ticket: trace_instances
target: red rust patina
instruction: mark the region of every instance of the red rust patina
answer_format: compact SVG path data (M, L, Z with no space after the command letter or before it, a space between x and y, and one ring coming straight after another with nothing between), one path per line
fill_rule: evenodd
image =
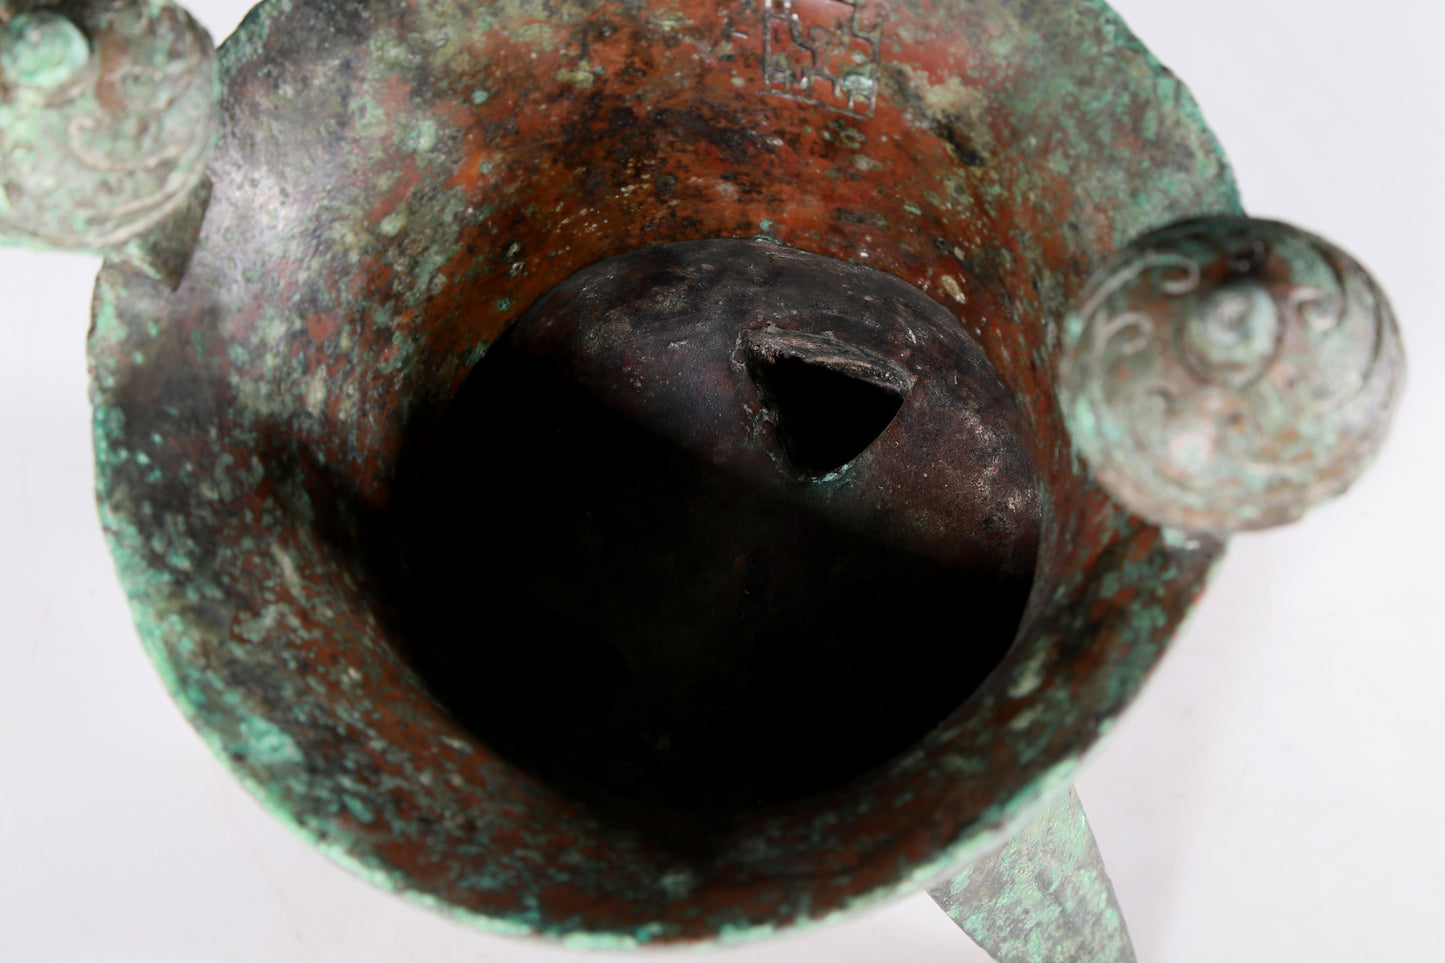
M1238 209L1226 166L1187 95L1100 3L906 2L870 5L855 31L852 5L838 2L466 4L351 1L262 5L224 49L226 127L209 172L215 193L190 270L175 293L118 264L101 273L92 341L101 509L144 638L175 696L211 746L270 808L348 866L483 926L614 944L747 937L830 915L918 885L984 850L1052 789L1128 702L1200 590L1218 543L1172 543L1109 501L1082 473L1056 412L1051 380L1057 323L1090 271L1129 237L1184 215ZM977 340L1017 401L1041 481L1042 537L1031 597L1016 641L986 684L908 752L820 796L702 819L584 802L506 762L446 713L416 674L394 602L380 588L395 530L388 499L408 446L432 429L485 348L541 295L585 266L648 244L759 235L779 244L887 271L935 298ZM785 27L792 16L831 39L853 102L823 77L789 91L776 78L816 63ZM501 603L476 586L478 617Z

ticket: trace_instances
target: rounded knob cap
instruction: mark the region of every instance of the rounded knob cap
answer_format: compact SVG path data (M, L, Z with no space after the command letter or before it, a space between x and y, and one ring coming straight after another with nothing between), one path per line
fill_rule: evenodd
M1295 521L1312 507L1344 491L1367 467L1383 440L1403 383L1404 358L1393 314L1376 282L1355 260L1327 241L1286 224L1227 215L1181 221L1134 241L1096 274L1066 322L1057 384L1062 408L1075 443L1107 490L1134 513L1164 525L1188 530L1222 532L1264 528Z

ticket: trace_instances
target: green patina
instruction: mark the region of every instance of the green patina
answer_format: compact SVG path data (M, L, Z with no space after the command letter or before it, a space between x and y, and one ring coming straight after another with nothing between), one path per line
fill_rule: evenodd
M1054 963L1061 960L1082 963L1131 963L1135 959L1126 928L1096 844L1076 794L1070 789L1057 798L1036 820L1013 836L1003 847L929 892L952 918L999 963Z
M64 15L51 9L17 13L0 36L0 68L7 83L0 86L0 123L6 164L0 168L0 242L114 254L132 239L174 217L203 178L205 158L217 135L219 84L216 61L209 37L187 14L168 3L130 0L118 4L86 2L66 6ZM92 50L109 37L124 37L129 82L120 84L100 71L113 68ZM151 264L144 251L134 254L143 267L165 276L180 270Z
M1174 224L1135 240L1101 270L1063 326L1063 354L1059 367L1060 400L1076 444L1117 498L1140 515L1185 531L1224 532L1286 524L1347 488L1368 465L1381 444L1404 383L1403 351L1390 307L1375 281L1358 263L1328 242L1284 224L1217 215Z
M8 79L22 87L48 92L75 80L90 60L91 53L89 41L73 22L52 12L42 10L18 15L11 20L0 36L0 68Z
M947 13L904 2L887 28L968 48L959 75L882 60L875 116L848 124L893 132L861 146L820 136L840 114L819 85L815 105L768 91L760 49L714 50L719 12L699 2L648 12L628 4L493 3L481 14L443 2L268 3L250 14L219 56L233 125L209 169L216 188L183 285L174 293L118 262L101 272L91 342L98 498L107 535L147 653L205 743L275 815L328 856L374 883L485 930L613 950L695 938L736 943L862 911L955 872L1002 845L1066 787L1081 756L1131 700L1201 588L1220 543L1169 538L1109 500L1082 467L1058 418L1049 372L1062 318L1090 272L1127 240L1183 215L1239 210L1230 173L1191 99L1100 2L950 2ZM410 666L376 589L374 537L412 425L428 425L500 331L544 291L588 263L644 243L757 233L775 243L873 263L955 305L965 297L988 307L958 316L989 353L1040 438L1035 455L1045 476L1045 541L1020 636L996 676L914 750L821 800L735 815L716 861L704 864L520 774L445 715ZM1022 883L992 896L995 917L1043 898ZM1103 870L1079 876L1109 932L1123 927L1099 899ZM933 171L898 167L896 142L931 154ZM819 180L802 186L757 171L806 171L818 159ZM1052 945L1041 930L1028 958Z

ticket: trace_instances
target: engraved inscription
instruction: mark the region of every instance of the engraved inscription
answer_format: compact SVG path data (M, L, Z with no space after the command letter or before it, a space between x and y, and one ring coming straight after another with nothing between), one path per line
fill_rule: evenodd
M764 77L767 93L821 106L860 118L872 117L876 108L883 28L887 19L887 8L877 0L768 0L763 13Z

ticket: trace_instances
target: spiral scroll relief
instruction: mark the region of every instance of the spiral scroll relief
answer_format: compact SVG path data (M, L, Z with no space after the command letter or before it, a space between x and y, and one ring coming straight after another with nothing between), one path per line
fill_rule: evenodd
M205 158L219 130L219 85L216 55L209 36L187 12L163 0L88 0L61 4L48 0L0 1L0 239L64 249L104 251L122 244L160 223L181 206L203 175Z
M1235 217L1213 217L1180 222L1137 240L1097 274L1064 325L1064 342L1057 382L1062 408L1075 442L1101 483L1128 509L1150 520L1186 530L1223 532L1269 527L1294 521L1313 506L1347 489L1381 446L1403 382L1403 353L1391 309L1376 283L1356 261L1328 242L1286 224Z

